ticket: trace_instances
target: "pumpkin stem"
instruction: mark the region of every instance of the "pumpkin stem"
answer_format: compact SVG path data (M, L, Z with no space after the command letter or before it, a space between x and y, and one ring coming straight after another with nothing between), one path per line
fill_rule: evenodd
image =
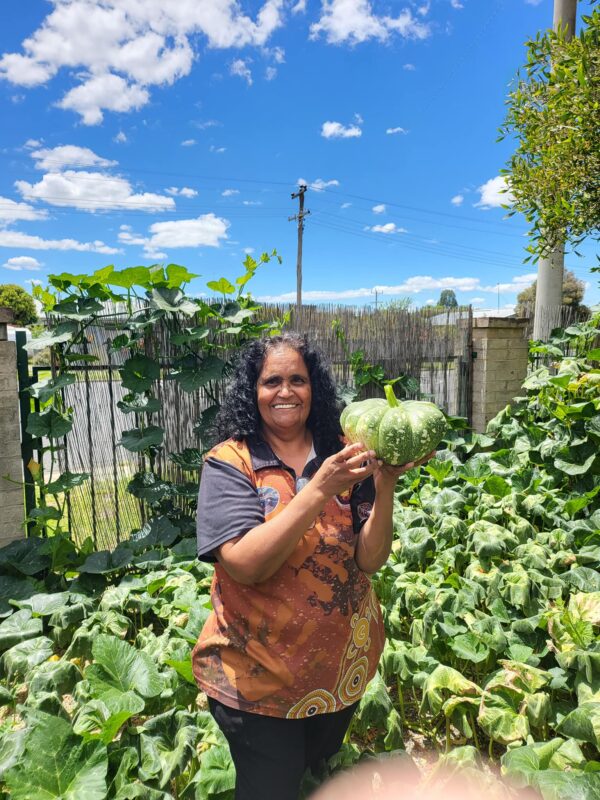
M384 390L386 397L388 403L391 408L399 406L399 402L394 394L393 387L388 384L384 386Z

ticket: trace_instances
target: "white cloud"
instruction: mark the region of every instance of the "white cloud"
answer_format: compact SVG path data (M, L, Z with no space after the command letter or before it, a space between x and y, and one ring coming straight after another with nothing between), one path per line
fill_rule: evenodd
M242 203L245 206L259 206L263 204L262 201L258 200L243 200Z
M235 189L227 189L222 192L222 196L224 197L228 197L240 194L239 190Z
M508 186L505 176L497 176L488 181L477 189L481 196L479 201L473 205L485 209L498 208L504 205L510 205L514 199L510 191L506 191Z
M43 283L42 280L38 279L25 279L25 281L24 282L29 284L33 286L37 285L41 285Z
M419 275L410 278L398 285L378 285L373 287L341 290L329 290L303 291L303 299L314 302L337 300L348 300L364 298L371 298L375 290L381 295L411 295L426 292L447 289L463 292L482 292L497 293L499 287L495 286L484 287L480 285L480 279L475 277L446 277L436 278L425 275ZM529 285L536 277L535 273L515 277L511 284L500 284L500 291L518 293L525 286ZM263 302L294 302L296 297L295 290L276 296L263 296L256 298Z
M30 138L25 142L24 147L27 149L33 149L38 148L42 146L42 141L40 140L32 139Z
M165 257L163 252L159 253L160 248L201 247L199 246L219 247L223 241L227 239L227 231L230 226L229 220L216 216L213 212L193 219L169 221L155 223L149 227L149 236L145 236L132 232L131 226L121 226L118 237L120 242L126 245L134 245L143 246L147 255L154 258Z
M481 297L473 297L468 301L472 304L479 304L485 302L485 298Z
M543 0L525 0L526 4L527 4L535 6L539 5L542 1Z
M187 187L180 187L182 188L174 187L170 187L165 190L167 194L174 196L180 196L190 198L194 197L198 195L197 191L191 188Z
M255 250L255 248L251 247L245 247L243 250L244 253L248 255L251 255Z
M366 225L365 229L377 233L388 234L405 233L409 232L405 228L397 227L395 223L389 222L381 225L367 226Z
M45 84L62 69L69 70L78 82L59 102L59 107L72 109L82 116L84 124L99 124L105 110L124 112L147 104L150 95L147 87L170 84L190 72L195 56L193 45L203 36L209 47L222 48L252 46L263 47L273 32L283 24L284 0L265 0L254 19L242 13L238 0L214 0L210 2L149 0L104 0L100 3L90 0L55 0L52 10L37 29L22 42L22 53L5 53L0 60L0 75L13 84L27 87Z
M41 200L52 205L74 207L89 211L130 208L151 212L175 208L175 204L173 198L151 193L134 194L131 185L126 179L97 172L67 170L62 173L48 173L43 176L42 180L35 184L20 180L15 182L16 188L26 200Z
M277 75L277 68L276 68L272 66L268 66L265 71L265 78L268 82L269 81L273 80Z
M428 1L423 3L422 5L417 8L417 13L422 16L426 16L429 12L430 8L430 4L429 0Z
M450 0L451 7L455 9L459 10L464 8L464 4L459 0ZM534 5L540 2L542 1L540 0L533 0ZM526 2L530 2L532 0L526 0Z
M189 139L184 140L181 142L181 146L186 147L194 146L197 143L195 139L191 138Z
M306 4L307 0L298 0L291 10L292 14L304 13L306 10Z
M325 180L321 178L318 178L312 182L310 182L300 177L297 181L298 186L306 185L310 189L314 191L319 192L323 191L331 187L340 186L338 179Z
M39 271L42 264L36 258L27 256L10 257L3 265L4 268L15 271L21 271L25 270L34 271Z
M353 203L349 202L344 202L340 207L341 209L345 209L351 207Z
M387 128L386 130L386 134L390 135L399 134L407 134L408 132L407 130L402 127L397 126L399 127Z
M385 213L386 209L386 205L382 203L383 204L378 204L374 206L373 205L372 211L376 214L380 214Z
M354 138L362 136L362 129L356 125L345 126L336 121L327 121L323 123L321 131L321 136L325 138Z
M214 127L218 127L223 124L218 121L213 119L202 121L192 121L192 125L200 130L203 130Z
M91 166L104 167L114 166L118 162L109 160L97 155L89 148L72 145L64 145L49 149L38 149L33 151L30 155L36 161L35 168L57 172L67 166L76 167L87 167Z
M250 87L253 83L252 74L247 63L244 59L235 59L230 65L230 74L241 78L245 80Z
M37 209L30 205L25 203L16 202L8 198L0 196L0 226L20 220L31 221L46 219L48 215L46 211Z
M415 71L416 69L415 65L414 65L411 63L406 63L403 65L403 69L406 71Z
M210 145L209 151L214 153L221 154L225 152L227 148L222 146L220 147L214 145Z
M462 205L464 201L464 195L460 194L456 194L458 195L453 196L450 201L453 205L458 207Z
M123 112L137 110L146 104L149 99L149 92L138 84L128 84L122 77L106 73L101 75L94 75L80 85L70 90L56 105L60 108L67 110L72 110L81 115L82 123L89 126L101 124L103 118L103 110Z
M113 139L114 142L119 143L126 143L128 140L127 136L123 131L119 131L115 137Z
M397 17L375 15L369 0L323 0L321 17L318 22L311 25L310 36L314 39L323 34L329 43L338 44L347 43L354 45L374 38L385 42L393 32L404 38L415 39L423 39L429 36L430 32L429 26L416 20L409 9L403 9Z
M46 240L39 237L13 231L0 231L0 247L6 247L22 249L45 250L73 250L83 252L94 252L104 254L115 254L120 253L123 251L108 246L99 240L86 243L71 239Z

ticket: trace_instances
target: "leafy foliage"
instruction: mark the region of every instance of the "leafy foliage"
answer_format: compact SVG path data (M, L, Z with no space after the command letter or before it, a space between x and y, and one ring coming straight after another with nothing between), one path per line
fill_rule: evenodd
M597 133L600 122L600 106L598 94L600 75L600 11L597 7L584 19L580 35L568 40L564 31L540 33L529 43L524 77L519 78L507 101L508 109L501 135L516 135L517 148L505 170L514 199L511 212L521 211L530 224L532 240L528 248L531 257L545 256L558 244L569 241L575 248L588 234L597 237L600 214L600 151L597 145Z

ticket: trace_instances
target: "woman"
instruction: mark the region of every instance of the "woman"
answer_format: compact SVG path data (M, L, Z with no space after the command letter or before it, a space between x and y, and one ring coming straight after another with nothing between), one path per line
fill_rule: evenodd
M207 454L200 485L198 509L198 550L200 558L216 561L212 592L213 608L191 656L198 686L208 695L210 710L228 740L236 771L236 800L296 800L303 771L338 751L357 703L376 670L385 639L381 613L368 577L386 562L391 548L394 486L399 475L414 465L391 467L374 460L375 453L358 444L342 446L334 382L320 354L297 334L288 333L252 343L241 360L219 413L217 429L221 442Z

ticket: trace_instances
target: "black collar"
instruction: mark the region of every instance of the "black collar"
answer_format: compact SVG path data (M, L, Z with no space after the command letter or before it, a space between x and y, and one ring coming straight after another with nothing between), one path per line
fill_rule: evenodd
M253 471L271 467L279 467L290 471L294 471L278 458L270 446L264 439L257 437L248 437L247 442L251 458ZM305 465L304 475L312 475L321 465L324 459L318 454ZM317 449L315 444L315 450Z

